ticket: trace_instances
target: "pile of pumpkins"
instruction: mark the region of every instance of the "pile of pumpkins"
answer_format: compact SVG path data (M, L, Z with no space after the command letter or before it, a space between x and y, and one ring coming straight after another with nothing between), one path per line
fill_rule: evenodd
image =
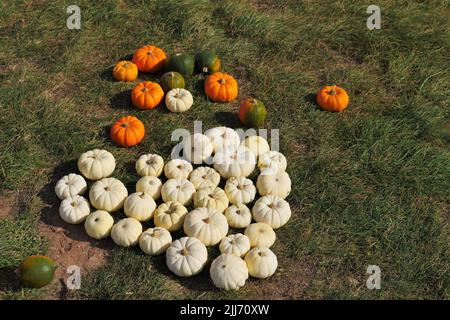
M183 142L184 158L170 160L166 162L158 154L146 154L139 157L134 166L140 178L136 184L135 192L130 194L122 182L112 177L116 164L114 156L109 151L96 149L83 153L77 161L80 174L70 173L57 182L55 189L56 194L61 200L59 214L64 221L71 224L83 224L87 234L96 239L111 237L115 244L124 247L138 245L146 255L157 255L165 253L167 266L175 275L187 277L200 273L208 261L207 247L218 245L221 253L211 264L210 276L216 287L227 290L238 289L244 285L249 276L262 279L274 274L278 265L277 258L270 248L276 240L275 230L286 224L292 215L289 204L285 199L291 191L291 181L286 170L287 164L285 156L279 152L271 150L266 139L257 135L241 138L235 130L225 127L215 127L203 133L195 133L187 137ZM114 220L112 213L122 210L127 217L118 221ZM88 186L85 179L94 181L88 193L89 200L83 196ZM255 185L249 177L256 168L259 172ZM180 230L186 235L174 240L171 234ZM230 228L245 230L241 233L229 234ZM143 224L152 226L143 231Z

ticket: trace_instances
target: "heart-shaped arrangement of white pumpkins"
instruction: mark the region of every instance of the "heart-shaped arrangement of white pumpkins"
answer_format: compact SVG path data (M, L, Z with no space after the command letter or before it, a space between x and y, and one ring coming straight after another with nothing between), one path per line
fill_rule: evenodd
M110 236L117 245L124 247L138 245L146 255L158 255L165 252L167 266L175 274L181 277L188 277L200 273L208 261L207 246L219 245L220 255L211 263L210 276L216 287L227 290L236 290L244 285L249 276L262 279L274 274L278 265L277 258L270 248L276 240L275 230L286 224L292 215L289 204L285 199L291 191L291 182L286 170L287 164L284 155L276 151L271 151L268 143L262 136L248 136L241 142L238 133L230 128L219 127L208 130L204 134L196 133L186 139L183 147L185 156L188 160L174 159L165 162L161 156L154 154L141 155L135 165L137 173L141 177L136 184L135 192L130 194L124 184L116 178L110 177L116 167L114 155L105 150L93 150L83 153L78 160L78 169L82 175L72 173L61 178L55 186L56 195L61 199L59 214L64 221L71 224L84 223L86 232L91 238L102 239ZM115 222L111 214L122 209L127 217ZM89 191L89 200L82 196L87 191L87 183L83 177L95 181ZM174 240L171 233L183 229L185 236ZM259 172L255 185L249 177L257 167ZM152 221L155 226L144 230L142 223ZM229 233L230 229L244 229L243 233ZM212 160L213 168L204 164L207 159ZM155 204L159 198L163 198L161 204ZM223 189L218 186L224 180Z

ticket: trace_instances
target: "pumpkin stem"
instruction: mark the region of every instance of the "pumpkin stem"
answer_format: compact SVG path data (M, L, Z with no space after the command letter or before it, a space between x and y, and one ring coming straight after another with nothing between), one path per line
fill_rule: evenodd
M142 92L146 93L147 91L148 93L148 89L144 87L142 90Z
M337 93L335 89L331 89L329 92L330 95L336 95L336 93Z
M257 100L254 98L252 98L251 101L252 104L257 104Z
M226 83L226 81L222 78L218 80L219 84L221 84L222 85Z
M182 254L184 256L188 256L189 254L188 250L185 248L183 248L182 251L181 255Z
M203 222L207 223L208 225L211 221L209 217L208 217L204 219L203 218Z
M129 123L128 125L128 122L125 122L121 124L121 127L125 128L128 127Z
M208 67L206 66L204 66L202 70L204 74L205 73L208 73Z

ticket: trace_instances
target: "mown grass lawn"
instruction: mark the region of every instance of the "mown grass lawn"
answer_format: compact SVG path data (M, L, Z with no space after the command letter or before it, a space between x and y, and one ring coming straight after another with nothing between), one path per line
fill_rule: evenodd
M11 272L25 256L38 252L45 253L49 243L38 231L37 226L44 208L57 208L58 201L52 193L54 184L85 150L104 147L115 155L118 165L114 175L132 189L137 178L132 163L141 153L156 152L168 158L174 142L170 141L171 131L180 127L193 130L193 120L202 120L204 128L222 125L241 127L234 115L239 103L217 104L207 101L202 90L202 75L187 79L187 87L194 95L195 105L188 113L170 114L163 105L152 111L141 111L131 106L127 92L134 84L113 81L110 68L118 60L129 56L141 45L154 43L170 53L187 51L193 53L204 48L215 49L222 58L224 69L238 78L241 98L251 94L265 102L269 113L266 128L280 130L280 149L288 158L288 171L294 185L288 200L293 210L292 220L277 232L278 239L274 247L280 263L277 275L266 281L250 280L243 290L226 294L215 289L206 270L197 278L185 280L175 278L165 269L163 257L149 258L136 249L112 249L105 266L84 276L82 289L74 295L79 298L277 298L282 299L341 298L449 298L450 104L450 53L449 6L447 1L376 1L382 11L382 29L370 31L366 26L368 4L354 1L182 1L163 0L159 1L76 1L81 8L81 30L67 30L66 25L66 8L72 1L60 1L50 4L40 1L3 1L0 7L0 189L18 196L19 213L0 220L0 294L7 298L26 298L45 297L46 290L24 290L12 284ZM144 143L131 149L118 148L109 140L107 128L116 118L127 114L135 115L145 123L148 130ZM338 114L320 111L314 102L314 93L324 84L337 84L347 89L351 101L348 109ZM367 265L379 265L382 272L382 290L367 290ZM139 80L157 78L140 74Z

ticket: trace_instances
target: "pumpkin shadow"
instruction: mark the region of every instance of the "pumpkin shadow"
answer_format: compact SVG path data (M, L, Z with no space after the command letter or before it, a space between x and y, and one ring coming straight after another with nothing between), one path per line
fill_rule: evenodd
M111 66L101 71L99 75L102 80L111 82L115 82L116 80L114 79L112 75L112 71L114 67L115 66Z
M241 123L239 122L237 114L235 112L227 111L219 111L214 113L214 115L217 122L224 126L229 127L234 129L239 128L241 127Z
M1 268L0 269L0 292L12 291L13 292L19 291L21 288L20 282L20 278L17 272L15 267L3 267Z
M120 109L129 111L130 110L135 108L132 103L131 100L131 90L125 90L113 96L110 100L110 106L116 109Z
M317 107L318 107L316 100L316 93L310 93L304 96L304 101L308 102L312 104Z

